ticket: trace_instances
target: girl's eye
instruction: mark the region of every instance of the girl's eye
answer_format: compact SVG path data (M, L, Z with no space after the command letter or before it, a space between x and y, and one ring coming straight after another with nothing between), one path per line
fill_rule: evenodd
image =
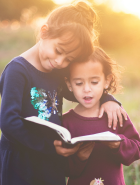
M71 62L73 61L69 59L65 59L68 61L66 62Z
M99 83L94 81L92 82L91 83L95 85Z
M60 55L63 54L57 49L56 48L56 53Z
M75 86L81 86L83 84L80 82L75 84L77 85Z

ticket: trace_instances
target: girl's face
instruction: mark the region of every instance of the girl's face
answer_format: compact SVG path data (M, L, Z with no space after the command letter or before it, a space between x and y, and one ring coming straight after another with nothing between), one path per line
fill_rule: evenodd
M68 44L65 44L65 43L69 38L68 39L69 35L67 34L65 34L65 35L59 38L49 39L40 39L39 46L39 60L41 65L42 71L49 72L53 70L54 69L61 69L67 67L78 55L80 51L80 48L74 49L78 46L79 42L77 38L77 41L76 39L72 42Z
M66 82L68 87L70 91L73 91L75 97L78 101L80 105L86 108L99 108L100 103L100 99L102 95L105 88L108 88L109 84L110 84L111 76L106 79L103 72L103 68L101 63L96 61L94 62L89 60L88 62L81 63L77 64L79 63L72 64L71 68L70 69L70 81L67 80Z

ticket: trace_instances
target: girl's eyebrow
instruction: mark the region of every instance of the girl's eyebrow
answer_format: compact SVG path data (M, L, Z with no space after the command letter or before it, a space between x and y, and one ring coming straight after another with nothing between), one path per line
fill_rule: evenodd
M91 77L91 79L100 79L100 77L98 76L93 76L95 77Z
M79 47L79 45L76 45L78 46L69 51L64 50L61 46L62 45L66 45L62 43L58 43L58 44L60 48L61 49L62 49L64 53L68 54L78 49Z
M73 81L78 80L82 80L82 78L73 78Z
M67 51L65 50L59 45L59 47L62 51L63 50L64 53L67 54L68 54L74 51L75 50Z
M91 79L100 79L100 77L98 76L94 76L94 77L89 78ZM73 80L82 80L84 78L73 78Z

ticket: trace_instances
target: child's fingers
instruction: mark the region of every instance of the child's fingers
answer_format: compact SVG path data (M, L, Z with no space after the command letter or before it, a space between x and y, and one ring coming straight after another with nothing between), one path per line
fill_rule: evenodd
M113 120L112 116L112 112L108 111L107 110L108 122L108 127L111 128L112 124L112 120Z
M60 155L65 156L63 157L68 157L68 156L73 154L77 152L81 144L81 143L78 144L72 148L66 148L62 147L62 141L55 140L54 143L55 148L57 153Z
M58 140L55 140L54 143L55 146L62 146L62 141Z
M125 110L121 107L120 106L120 111L123 116L126 121L127 119L127 114Z
M88 159L91 154L95 144L96 143L92 142L88 145L85 145L88 147L83 148L78 150L77 155L82 161Z
M120 145L120 141L116 141L118 142L101 142L104 144L113 149L114 147L114 149L119 147Z
M99 111L99 118L101 118L102 117L104 112L104 107L103 109L102 105Z
M62 148L62 153L64 157L68 157L68 156L72 155L77 152L81 144L78 144L72 148Z
M81 145L83 146L80 146L79 150L83 149L89 146L91 146L96 143L92 141L91 141L87 142L88 143Z
M85 153L93 150L95 143L96 142L90 142L90 144L83 146L85 147L81 147L78 149L78 153L82 153L80 152Z
M113 130L116 130L118 119L117 118L117 114L115 110L113 113Z
M85 149L86 148L92 146L92 142L87 142L89 143L84 144L81 146L79 148L78 152Z
M120 110L121 109L117 110L117 115L120 126L121 128L123 125L123 118Z

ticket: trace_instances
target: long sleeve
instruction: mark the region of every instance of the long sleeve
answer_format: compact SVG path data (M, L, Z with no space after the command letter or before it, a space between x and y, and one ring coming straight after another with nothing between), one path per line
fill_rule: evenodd
M138 133L133 125L133 124L129 118L129 116L127 122L126 120L123 127L118 129L120 130L118 135L123 139L124 139L120 144L120 146L118 150L112 150L114 156L116 160L117 160L121 163L125 165L129 165L136 160L140 159L140 137Z
M55 150L52 139L45 139L41 129L31 129L31 127L22 121L20 118L23 114L22 110L23 108L23 97L26 93L26 88L28 81L28 75L25 70L24 67L17 63L15 64L16 63L12 64L9 64L6 68L2 75L0 83L2 99L1 104L0 120L2 132L7 139L14 143L20 143L34 150L39 151L45 153L53 153L56 151Z
M101 102L100 100L101 104L101 105L105 103L105 102L112 101L116 102L117 103L121 106L121 103L117 100L114 98L115 97L110 94L106 94L104 93L101 98Z

